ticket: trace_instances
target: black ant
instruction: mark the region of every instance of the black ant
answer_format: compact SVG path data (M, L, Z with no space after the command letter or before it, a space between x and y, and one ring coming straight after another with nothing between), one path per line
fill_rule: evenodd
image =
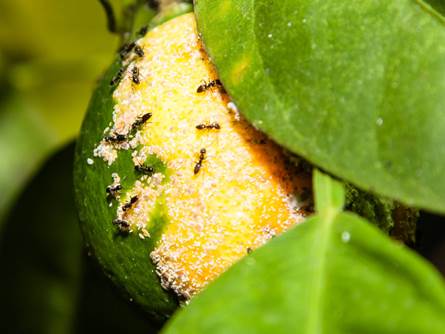
M194 171L195 176L200 170L202 166L202 162L204 161L206 153L206 149L204 148L203 147L200 151L199 159L197 163L195 164Z
M122 190L122 186L119 184L115 185L111 185L106 188L107 197L109 198L116 199L117 196L120 190Z
M139 69L138 67L134 66L132 69L132 79L133 83L138 84L140 84Z
M144 52L141 46L137 45L136 47L135 45L134 52L135 52L137 56L142 57L140 58L144 57Z
M131 132L135 130L144 124L152 117L152 113L147 113L137 118L135 122L132 125L130 133Z
M219 79L215 79L217 80L209 81L208 83L204 81L203 82L197 89L197 93L200 93L205 91L209 89L217 86L221 87L222 85L221 81Z
M221 129L219 123L215 122L208 124L198 124L196 127L196 129L200 130L207 129L214 129L218 130Z
M120 232L127 233L128 233L130 229L130 225L127 221L119 219L114 219L112 223L118 227Z
M139 196L133 196L130 200L129 202L125 203L122 207L122 211L126 212L127 211L137 202L139 198L137 197Z
M136 171L140 173L148 175L152 175L154 172L154 168L150 166L138 165L136 165L135 168Z
M124 44L120 49L119 52L121 59L125 59L127 56L136 45L136 43L134 42L132 42L128 44Z
M112 142L112 143L125 141L127 139L125 135L121 134L113 133L115 134L110 135L105 137L105 141L108 142Z
M122 69L121 67L115 76L114 76L110 82L111 87L112 86L116 84L117 82L121 80L122 76L123 73L125 69L122 66Z

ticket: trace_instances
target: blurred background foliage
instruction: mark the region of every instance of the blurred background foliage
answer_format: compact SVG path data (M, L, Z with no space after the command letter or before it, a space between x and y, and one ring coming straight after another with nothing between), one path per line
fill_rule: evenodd
M98 76L112 58L117 45L117 37L107 31L106 18L98 1L90 0L65 1L51 0L30 1L26 0L1 0L0 5L0 149L2 156L0 163L0 187L2 191L0 198L0 222L8 206L34 170L43 162L44 157L74 138L78 131L91 91Z
M98 0L38 0L1 0L0 5L0 239L0 256L2 267L0 278L0 312L4 321L0 322L0 333L88 333L93 332L122 333L149 333L157 330L157 325L150 323L139 309L121 295L97 266L85 253L77 221L77 214L74 206L72 185L73 141L78 132L95 82L114 57L119 44L119 38L107 31L107 19ZM130 1L112 1L117 13L122 13ZM138 18L141 22L153 16L154 12L147 7Z

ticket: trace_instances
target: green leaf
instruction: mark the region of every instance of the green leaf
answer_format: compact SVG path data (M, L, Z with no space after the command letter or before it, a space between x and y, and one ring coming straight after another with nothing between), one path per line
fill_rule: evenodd
M430 265L409 250L389 239L376 228L355 215L339 212L338 196L342 191L340 185L317 173L315 177L316 197L320 213L262 247L231 268L192 301L188 307L178 313L166 327L165 333L312 333L443 333L445 329L445 287L441 277Z
M322 213L330 211L335 214L341 212L344 206L345 194L344 188L340 182L334 181L329 177L319 172L315 171L314 178L314 189L318 189L315 193L315 208L318 213Z
M0 151L2 163L0 163L0 187L1 191L0 202L0 232L3 225L3 219L6 215L9 208L32 173L41 164L43 157L49 153L54 141L38 114L33 113L31 108L25 104L21 100L16 94L9 92L8 97L0 103Z
M421 0L388 1L384 0L347 2L340 0L294 0L275 2L263 0L237 1L215 0L209 1L199 0L195 6L199 28L207 49L216 65L222 81L242 113L256 126L264 131L279 143L324 169L363 188L397 199L407 204L445 213L445 146L443 140L445 121L443 110L445 91L445 19Z

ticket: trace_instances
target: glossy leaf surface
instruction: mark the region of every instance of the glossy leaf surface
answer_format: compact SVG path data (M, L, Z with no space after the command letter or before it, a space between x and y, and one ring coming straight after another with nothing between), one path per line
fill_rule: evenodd
M445 35L444 18L423 1L346 1L296 0L273 2L265 0L233 1L222 0L206 1L201 0L196 2L198 25L207 49L216 65L223 83L242 113L255 125L264 131L279 143L332 173L361 187L412 205L445 213L445 147L442 136L445 132Z

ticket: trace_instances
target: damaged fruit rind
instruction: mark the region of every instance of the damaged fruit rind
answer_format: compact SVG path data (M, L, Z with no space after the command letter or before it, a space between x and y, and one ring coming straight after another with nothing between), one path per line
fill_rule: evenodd
M243 120L225 91L199 39L193 14L185 14L155 28L137 42L123 58L122 64L116 62L102 80L92 99L77 148L75 174L76 194L86 239L96 256L115 282L124 287L132 298L157 317L167 317L177 305L177 297L186 301L235 262L276 235L303 220L309 204L307 193L310 188L310 177L297 169L277 146Z

